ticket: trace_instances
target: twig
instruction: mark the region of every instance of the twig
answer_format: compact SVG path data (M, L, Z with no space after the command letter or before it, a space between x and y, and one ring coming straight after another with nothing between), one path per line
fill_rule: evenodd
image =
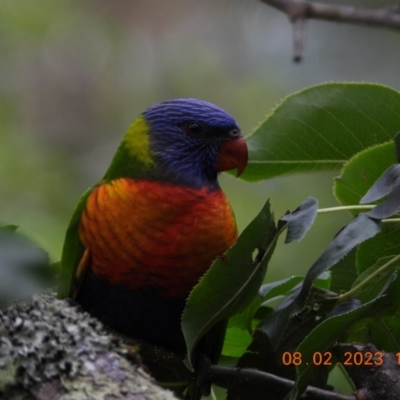
M319 214L326 213L341 211L358 211L369 210L373 209L376 205L350 205L348 206L339 206L335 207L325 208L318 209L317 213Z
M275 390L281 393L286 393L294 387L294 382L288 379L282 378L272 374L254 369L237 368L212 365L210 369L211 378L213 383L225 388L235 386L241 386L246 385L266 387L266 391L270 392ZM303 395L301 400L356 400L356 397L352 396L342 395L336 392L324 390L314 387L309 386Z
M398 2L390 6L374 9L359 8L347 6L330 5L314 2L308 2L300 0L260 0L264 3L278 9L287 14L290 21L293 25L294 33L293 32L294 44L294 61L298 62L302 59L302 55L304 39L304 21L307 19L316 19L346 23L365 25L397 30L400 30L400 3Z
M337 304L340 304L350 299L359 291L372 281L373 281L381 274L386 271L390 268L400 260L400 255L398 255L380 267L361 282L357 286L346 292L342 294L337 297Z
M257 386L263 391L265 387L269 392L273 391L277 393L287 393L294 385L293 381L268 373L254 369L239 368L211 365L207 373L213 384L224 388L235 387L240 387L248 385ZM185 368L181 356L175 355L169 351L159 347L154 351L154 347L143 342L140 345L141 349L140 353L144 357L145 361L150 361L168 369L172 370L186 378L190 381L193 381L195 375ZM343 395L336 392L324 390L315 387L309 386L303 395L301 400L356 400L356 397Z
M301 61L302 59L304 47L305 27L305 22L304 18L298 18L292 21L293 31L293 61L297 63Z

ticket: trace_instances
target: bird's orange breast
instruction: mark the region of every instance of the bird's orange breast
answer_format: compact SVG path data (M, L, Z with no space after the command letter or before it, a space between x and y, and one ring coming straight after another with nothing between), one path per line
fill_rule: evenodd
M89 249L90 259L90 267L96 275L103 278L111 284L123 284L133 289L141 287L159 287L165 296L186 296L209 267L214 259L225 252L235 241L237 237L236 223L229 203L221 190L211 190L207 188L193 189L170 184L122 178L97 187L90 195L80 223L79 233L84 246Z

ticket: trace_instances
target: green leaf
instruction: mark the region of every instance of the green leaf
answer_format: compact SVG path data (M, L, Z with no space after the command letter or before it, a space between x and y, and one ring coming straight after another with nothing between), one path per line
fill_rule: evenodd
M314 281L324 272L346 255L350 250L363 241L374 236L380 229L380 225L377 221L370 218L364 213L363 213L354 218L352 222L344 227L336 236L313 265L311 267L307 273L300 291L291 301L282 306L268 318L260 324L258 328L267 334L275 348L278 346L282 338L281 333L286 327L293 315L297 314L303 309Z
M377 313L369 318L365 318L352 325L346 339L347 342L372 343L379 349L394 353L400 351L400 343L399 339L400 335L400 326L399 322L400 312L400 305L398 300L399 296L396 296L395 291L391 289L391 284L396 276L400 273L398 269L391 276L387 285L389 289L388 291L386 286L383 291L392 292L393 302L390 306L389 312L381 313Z
M318 202L314 197L310 197L300 204L300 205L296 210L281 217L281 220L287 222L288 226L288 229L285 241L286 244L296 241L298 242L302 240L306 233L312 225L317 215L318 206Z
M233 357L237 358L241 357L246 350L252 340L252 337L249 332L241 330L242 329L232 327L234 328L228 328L226 334L223 348L222 353L223 356Z
M389 352L394 352L392 353L400 352L400 326L399 322L400 314L400 308L395 315L387 316L383 316L382 318L378 318L370 319L370 323L368 326L364 326L364 333L367 328L368 335L368 339L365 343L369 342L374 344L377 348Z
M400 211L400 164L395 164L388 168L378 179L367 193L361 200L360 203L363 204L380 199L388 194L388 197L385 199L373 209L367 213L373 218L380 219L391 217Z
M328 318L324 321L309 334L297 349L302 354L302 364L297 367L298 376L296 381L295 390L287 399L293 400L298 399L298 395L302 394L312 377L321 366L316 366L312 361L313 355L317 352L323 353L329 350L330 346L336 341L338 337L357 321L363 318L385 315L393 315L399 309L400 303L400 297L397 295L400 290L400 279L395 273L383 294L373 300L350 311Z
M331 280L329 289L334 292L339 293L347 291L351 288L354 281L357 277L356 261L356 257L357 249L355 248L348 254L336 264L331 268ZM366 243L370 243L373 239ZM362 244L358 245L361 246Z
M226 253L226 257L216 259L211 267L190 294L182 319L182 327L188 351L187 366L191 367L190 361L191 355L198 341L218 322L228 318L246 307L257 294L259 288L263 281L269 260L273 252L278 235L268 201L258 215L246 228L235 243ZM253 257L254 250L258 250L258 255Z
M239 313L238 313L229 318L228 325L228 329L231 328L235 328L240 329L244 331L247 330L247 312L246 314L247 309Z
M247 350L240 358L237 364L237 368L247 368L258 369L288 379L295 380L296 376L296 371L294 365L283 365L282 360L283 354L288 352L292 354L304 339L321 321L331 310L337 299L331 299L331 293L317 288L312 288L308 298L307 305L296 317L291 319L286 329L281 332L282 340L278 348L274 348L268 337L261 330L256 330L253 336L253 340ZM245 398L251 398L252 400L265 399L265 392L247 387L246 388L232 387L228 392L228 399ZM315 376L315 383L322 387L326 382L327 374L319 374ZM270 391L268 394L268 399L281 400L283 395L280 391L276 392ZM246 391L252 390L246 396Z
M385 170L396 163L394 142L384 144L378 145L363 151L353 157L344 167L341 173L341 176L335 179L334 188L334 194L342 205L358 205L360 201ZM352 211L353 214L359 213L356 211Z
M373 278L372 281L367 284L355 294L355 297L360 300L364 303L369 301L377 297L393 273L393 270L400 267L400 261L397 261L389 268L385 270ZM366 270L361 274L358 277L353 284L353 288L357 286L365 280L372 274L374 273L384 265L394 258L393 256L388 256L380 259L371 267Z
M331 284L331 273L328 271L319 276L318 279L316 279L314 283L314 287L322 289L327 290L330 288Z
M397 132L397 133L394 138L395 150L396 158L398 163L399 162L400 164L400 132Z
M400 223L385 223L381 232L368 242L360 244L357 250L356 263L358 273L360 274L375 264L380 258L400 254Z
M253 328L257 325L258 321L254 319L255 313L259 311L261 304L261 300L259 296L255 296L252 301L246 309L241 312L234 315L229 319L228 324L228 328L237 328L250 333L251 335L253 332Z
M246 170L240 177L246 180L255 181L291 173L325 171L338 169L354 155L367 148L391 140L399 129L400 123L400 114L397 109L400 102L400 93L386 86L374 84L356 83L329 83L308 88L287 97L252 134L247 140L249 151L249 161Z
M286 294L305 278L301 276L293 276L288 278L278 281L262 285L259 291L259 296L261 296L263 301L273 298L277 296Z
M394 164L387 169L377 180L368 191L360 201L361 204L371 203L380 199L392 192L394 188L398 186L398 184L400 173L400 164Z

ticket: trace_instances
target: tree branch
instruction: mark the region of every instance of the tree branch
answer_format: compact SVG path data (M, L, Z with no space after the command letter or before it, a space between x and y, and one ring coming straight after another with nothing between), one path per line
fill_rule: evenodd
M373 400L388 399L398 399L400 395L399 366L397 358L394 354L380 351L373 344L341 343L333 346L332 350L336 356L343 364L348 374L357 387L355 394L359 399Z
M177 399L172 393L157 386L154 381L142 368L141 363L134 364L126 359L126 351L120 347L120 341L106 332L102 324L65 300L57 300L53 294L47 292L35 296L29 301L15 303L0 312L0 398L11 400L88 399L172 400Z
M265 372L254 369L238 368L220 366L212 365L210 369L210 374L212 382L218 386L226 388L236 386L243 386L247 385L256 386L260 386L260 390L265 390L265 393L275 392L285 394L294 387L294 382L290 380ZM314 387L309 386L303 395L301 400L356 400L356 397L343 395L336 392L324 390Z
M374 9L359 8L347 6L330 5L314 2L310 3L302 0L260 0L264 3L278 9L288 15L289 20L293 24L294 34L294 61L298 62L302 59L302 55L304 39L304 21L307 19L314 19L371 26L385 28L389 29L400 30L400 3L398 2L390 6Z

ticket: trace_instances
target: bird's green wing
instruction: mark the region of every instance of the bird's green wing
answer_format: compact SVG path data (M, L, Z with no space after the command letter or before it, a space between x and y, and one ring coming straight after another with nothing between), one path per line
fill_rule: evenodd
M78 266L82 269L83 264L86 264L88 260L88 254L79 236L79 223L88 198L97 185L90 188L83 194L79 200L72 217L67 230L62 253L60 270L59 275L59 282L58 297L61 298L72 297L75 291L74 284L78 270Z

